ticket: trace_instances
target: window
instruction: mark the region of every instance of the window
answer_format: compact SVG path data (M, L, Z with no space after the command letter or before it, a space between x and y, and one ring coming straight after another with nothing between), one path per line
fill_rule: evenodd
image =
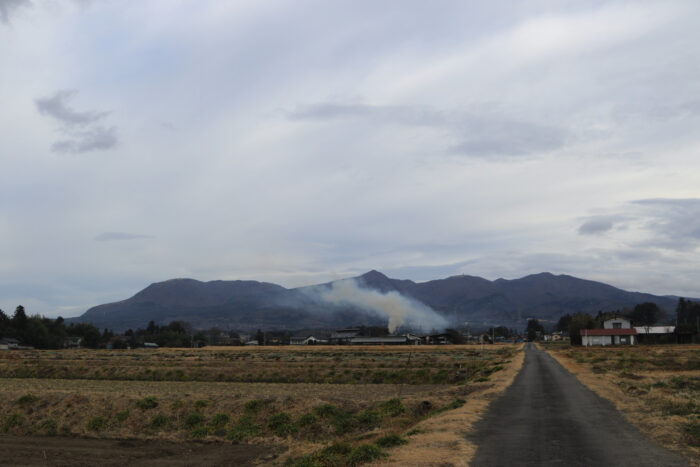
M622 327L622 323L618 322L614 322L613 325L613 329L621 329Z

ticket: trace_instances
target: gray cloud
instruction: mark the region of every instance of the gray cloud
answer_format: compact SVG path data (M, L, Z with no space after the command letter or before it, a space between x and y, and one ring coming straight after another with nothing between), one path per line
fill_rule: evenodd
M440 111L430 107L412 106L381 106L358 103L345 104L341 103L328 102L300 107L286 115L293 120L327 121L343 119L365 119L380 123L444 128L457 140L461 142L449 148L448 153L476 157L532 155L555 150L564 147L569 132L560 127L535 123L506 116L493 111L478 113Z
M149 235L139 234L126 233L122 232L103 232L96 236L95 239L97 241L120 241L142 239L149 239L154 237Z
M0 22L7 24L9 23L11 13L18 8L24 6L30 6L32 5L31 1L27 0L0 0Z
M370 119L387 123L421 126L433 126L450 124L449 120L445 114L428 107L410 106L381 106L356 103L347 104L329 102L300 107L287 114L288 118L295 120L325 120L359 118Z
M673 199L667 198L656 198L632 201L637 205L642 207L646 218L644 227L653 234L653 238L644 242L646 245L674 250L685 251L693 249L700 245L700 198Z
M604 233L611 230L613 228L614 224L613 220L609 217L595 217L588 220L581 225L578 230L578 233L584 235L592 235Z
M46 115L58 120L63 124L69 126L83 126L94 123L108 115L110 112L86 111L80 112L73 109L68 105L67 101L78 93L74 90L62 90L57 92L51 97L35 99L37 108L42 115Z
M464 132L468 135L464 142L452 147L450 152L467 156L485 157L494 156L517 156L541 153L555 150L564 146L566 142L567 132L561 128L508 119L490 118L480 119L474 118L466 122Z
M82 153L99 150L107 150L115 147L118 143L116 127L105 127L97 123L111 113L106 111L78 111L69 106L68 101L78 92L74 90L60 90L50 97L36 99L35 103L40 114L53 118L61 124L61 130L71 138L54 142L51 147L52 152L67 153Z
M86 131L75 133L76 138L67 140L56 141L51 147L52 152L67 153L83 153L98 150L106 150L115 147L118 143L115 127L106 128L101 126L97 126Z

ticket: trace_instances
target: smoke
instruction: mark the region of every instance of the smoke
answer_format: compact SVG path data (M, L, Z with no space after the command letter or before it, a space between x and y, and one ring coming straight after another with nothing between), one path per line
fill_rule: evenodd
M436 328L441 330L447 326L447 320L438 314L428 306L404 296L395 291L384 293L371 289L362 288L355 279L346 279L332 283L330 289L321 291L319 295L323 301L336 305L348 305L375 312L388 318L388 330L393 333L397 327L403 325L428 329Z

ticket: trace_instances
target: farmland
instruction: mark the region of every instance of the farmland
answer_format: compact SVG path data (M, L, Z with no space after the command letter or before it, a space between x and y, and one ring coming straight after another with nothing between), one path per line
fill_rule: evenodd
M0 429L6 439L21 437L77 437L104 440L150 440L154 442L209 443L215 446L248 445L266 449L251 449L248 461L295 465L316 465L333 462L337 465L357 464L385 457L421 435L418 425L432 418L442 416L468 403L471 397L493 386L492 378L510 367L518 349L514 346L491 346L484 350L467 346L423 346L419 347L289 347L122 350L9 351L0 353Z
M700 464L700 346L694 345L637 346L609 347L575 347L551 345L543 345L565 368L577 376L586 386L614 403L627 419L660 444L680 452L692 460L696 466Z

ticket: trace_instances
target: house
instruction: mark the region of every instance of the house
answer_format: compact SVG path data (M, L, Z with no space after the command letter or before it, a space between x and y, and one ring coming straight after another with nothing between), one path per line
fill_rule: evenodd
M604 325L603 329L581 329L580 334L582 338L582 346L600 345L604 346L609 345L634 345L636 341L637 330L631 326L631 322L628 318L614 317L604 321Z
M258 340L252 340L245 342L245 345L250 346L255 346L259 345L259 344Z
M674 335L676 327L674 326L635 326L634 328L637 332L637 337L640 342L651 343L663 343L674 342Z
M340 345L345 344L349 344L351 339L357 337L360 333L360 328L347 328L334 331L329 338L330 344Z
M66 337L64 340L63 344L64 348L81 348L83 342L83 338L81 337L73 336L71 337Z
M418 337L411 334L397 336L393 335L377 337L368 337L360 336L354 337L349 340L349 343L353 345L416 345L420 344L421 339Z
M297 336L295 337L291 337L290 340L290 345L314 345L320 343L318 338L317 340L314 336Z
M20 341L14 338L3 338L1 339L0 340L0 350L9 350L18 349L20 345Z
M158 344L150 342L144 342L143 347L146 348L153 348L157 349L159 347Z

